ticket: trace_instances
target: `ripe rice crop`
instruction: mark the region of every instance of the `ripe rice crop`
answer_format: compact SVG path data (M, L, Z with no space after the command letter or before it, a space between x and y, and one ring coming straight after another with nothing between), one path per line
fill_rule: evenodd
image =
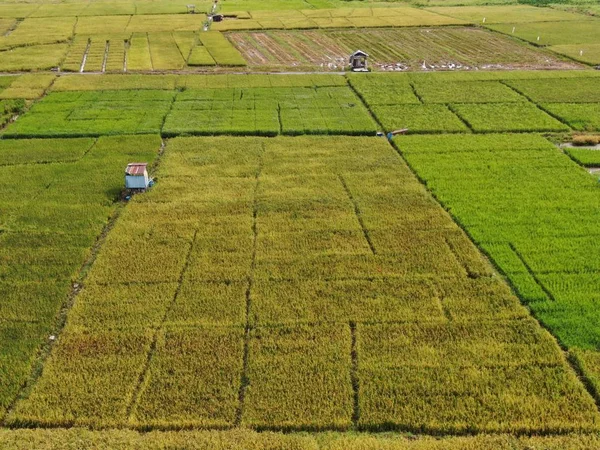
M591 44L583 44L561 45L555 45L548 48L552 51L564 55L577 61L596 65L600 64L600 43L593 43Z
M8 35L0 37L0 49L7 49L19 46L28 46L44 44L52 44L66 41L72 36L74 26L77 20L73 17L59 17L57 18L27 18L18 24L15 30ZM1 69L4 70L14 70L12 69ZM39 30L44 30L43 34Z
M148 39L153 70L172 70L181 69L186 64L187 54L184 57L171 33L148 33ZM190 41L193 41L193 37L190 36Z
M386 429L446 431L593 430L598 417L593 401L567 366L563 354L546 331L536 323L459 228L427 192L396 152L382 138L301 136L265 138L199 137L170 139L151 190L132 199L107 236L38 382L8 417L10 425L48 425L133 426L140 429L182 427L230 427L239 423L252 428L281 430ZM276 99L282 107L333 104L339 108L353 96L346 88L311 88L184 90L177 101L208 109L185 109L181 111L219 111L230 106L269 105ZM37 104L43 109L81 101L87 94L62 91ZM126 91L125 99L159 104L168 92ZM89 156L122 157L116 137L111 148L100 139ZM116 100L124 91L95 94L104 101ZM40 189L38 179L30 179L30 190ZM488 407L490 401L505 406L499 411ZM423 403L424 392L434 402Z
M573 13L550 8L541 8L525 5L511 5L509 6L500 5L496 6L487 6L435 7L429 8L426 10L453 17L458 18L479 24L483 22L483 18L486 19L485 23L517 23L540 22L552 22L576 20L583 20L582 16Z
M350 328L346 325L307 326L259 328L252 331L248 373L249 385L246 394L246 401L242 423L250 426L255 425L294 429L308 426L312 429L346 429L351 425L352 409L352 384L350 374L351 361L350 354L351 341ZM317 394L313 388L318 385L322 395Z
M202 46L197 46L192 49L189 59L188 58L187 64L190 66L212 66L216 64L215 59L211 56L206 47Z
M167 329L159 336L156 351L149 367L148 380L140 395L140 400L133 413L132 423L144 426L186 426L225 427L233 425L237 415L239 382L242 371L243 351L243 328L217 328Z
M48 70L58 66L69 48L67 43L58 44L36 45L20 47L0 53L0 71L10 72L40 70Z
M136 70L147 70L149 71L153 69L150 49L148 35L147 33L133 33L130 41L130 45L126 53L127 63L127 71Z
M0 440L12 449L24 450L33 447L46 450L61 445L79 446L84 444L100 450L108 450L122 446L152 450L158 450L168 446L179 448L203 447L220 450L231 449L260 450L278 448L298 450L346 450L377 449L384 448L388 450L462 450L466 448L476 448L482 450L528 450L532 448L586 450L597 447L600 443L596 433L587 433L545 436L517 436L508 434L461 436L446 436L442 439L425 435L411 435L407 436L381 433L291 433L260 431L245 429L221 430L189 430L141 432L127 429L95 430L74 427L58 429L0 429Z
M0 166L33 163L66 162L77 162L95 142L92 138L81 138L79 139L59 139L48 141L35 139L25 140L0 140Z
M443 83L429 82L420 83L415 83L415 91L424 103L509 103L526 101L526 99L505 85L497 81L451 82Z
M218 65L229 66L245 66L246 62L237 49L219 32L204 32L199 34L199 39L202 44L207 50Z
M161 15L133 15L126 28L125 31L134 33L139 32L147 32L151 33L160 32L187 31L198 31L202 26L207 17L203 14L165 14Z
M492 25L489 28L503 33L513 35L530 42L539 45L559 45L582 44L598 44L600 41L600 20L584 16L578 15L572 18L573 21L555 22L538 22L524 24L516 23L508 23L500 25ZM514 34L512 31L514 27Z

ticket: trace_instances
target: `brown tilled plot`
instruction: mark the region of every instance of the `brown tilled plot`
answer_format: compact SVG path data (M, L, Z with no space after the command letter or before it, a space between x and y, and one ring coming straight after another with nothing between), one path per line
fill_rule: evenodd
M343 70L348 64L348 55L359 48L370 55L371 69L383 71L504 69L554 69L577 68L575 63L563 61L554 55L508 38L482 29L462 27L444 27L438 28L336 30L268 31L234 32L228 34L229 39L243 54L249 65L256 68L296 70Z

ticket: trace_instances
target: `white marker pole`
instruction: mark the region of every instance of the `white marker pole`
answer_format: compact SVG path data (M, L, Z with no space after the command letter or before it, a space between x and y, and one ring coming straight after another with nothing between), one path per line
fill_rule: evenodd
M512 30L513 35L515 31L515 29L517 27L513 27Z
M486 18L484 17L482 22L485 23L486 22Z
M540 40L540 36L538 36L537 39L538 43Z
M580 56L583 56L583 50L580 50Z

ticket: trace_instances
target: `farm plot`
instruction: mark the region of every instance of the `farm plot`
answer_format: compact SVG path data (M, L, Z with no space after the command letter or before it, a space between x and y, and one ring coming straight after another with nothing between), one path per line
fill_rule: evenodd
M474 23L519 23L542 22L577 21L582 21L590 18L574 13L551 8L542 8L531 6L521 5L499 6L481 6L439 7L427 8L427 10L440 14L465 20Z
M597 350L600 340L600 332L598 328L597 285L600 256L596 242L600 232L597 216L600 200L597 181L547 141L536 135L483 136L398 138L396 143L413 167L440 200L465 227L472 237L491 257L507 276L534 313L559 340L580 358L590 380L598 387Z
M90 72L123 71L125 56L125 42L129 40L130 36L126 34L114 34L110 35L76 36L63 63L61 65L61 70L78 72L81 71Z
M73 35L73 31L76 20L74 17L60 17L58 18L28 18L19 23L16 28L7 35L0 36L0 49L7 49L22 46L27 46L43 44L52 44L66 41Z
M524 24L512 23L497 25L492 25L488 28L507 34L510 34L538 45L556 45L579 44L600 44L600 19L592 19L585 16L579 16L571 22L537 22Z
M61 44L35 45L15 48L11 50L0 51L0 71L9 72L39 70L48 70L59 66L68 49L68 44L65 43Z
M206 135L221 134L261 135L273 136L279 134L374 134L376 126L365 108L351 90L346 87L290 88L203 89L189 89L179 94L165 122L163 130L166 135L189 134L202 134Z
M410 133L444 133L472 131L478 133L505 131L520 131L524 132L545 131L567 131L571 128L528 101L527 97L508 87L500 81L448 81L436 80L432 78L412 77L408 74L374 74L367 76L350 76L349 81L366 103L377 119L387 131L408 127ZM522 81L515 81L516 85Z
M587 167L600 167L600 152L596 149L574 148L565 148L565 152L573 159L580 164Z
M103 75L91 74L84 77L72 76L60 76L51 87L53 92L73 91L138 90L212 89L235 88L273 88L309 87L314 89L318 87L344 87L348 85L344 76L329 74L296 74L292 76L284 76L261 74L225 74L201 75L152 74L152 76L136 74L125 75L107 74ZM33 76L38 77L46 77L50 75L27 75L20 78Z
M560 61L545 51L539 51L481 29L445 27L439 28L365 30L326 30L234 32L226 34L230 40L244 56L250 66L271 68L282 67L310 70L316 67L327 70L339 70L347 67L349 54L359 48L369 54L371 67L383 71L428 70L508 69L523 68L561 68L576 67L572 64Z
M55 79L56 77L51 74L27 74L19 76L15 79L11 77L6 77L7 79L12 81L5 89L0 92L0 99L35 99L41 97Z
M35 104L28 113L21 117L4 132L4 136L17 138L28 137L97 136L115 134L144 134L160 132L164 118L169 110L175 95L173 91L147 90L137 91L113 91L57 92L49 94L40 102Z
M575 60L590 64L600 65L600 39L598 43L592 44L557 45L548 47L553 52L564 55Z
M465 21L416 8L407 7L369 8L357 8L318 9L281 11L259 10L239 13L234 10L225 16L225 20L212 24L212 29L220 31L274 29L346 28L389 27L423 26L460 25L467 23ZM234 20L227 18L234 15Z
M144 428L245 426L264 429L305 430L350 428L448 431L535 431L596 429L599 417L595 406L548 333L537 324L447 214L437 204L386 141L376 138L334 138L308 136L268 138L176 138L169 142L159 170L157 184L150 192L132 199L107 238L68 317L67 324L30 396L18 402L7 422L13 425L127 425Z
M0 372L2 376L0 387L0 416L3 416L30 374L33 362L41 344L53 330L57 314L68 294L79 269L89 255L90 249L115 207L114 203L120 190L123 168L130 158L152 161L160 145L160 139L153 137L129 137L92 139L0 140L0 190L1 194L0 245L0 336ZM82 182L81 173L87 174Z

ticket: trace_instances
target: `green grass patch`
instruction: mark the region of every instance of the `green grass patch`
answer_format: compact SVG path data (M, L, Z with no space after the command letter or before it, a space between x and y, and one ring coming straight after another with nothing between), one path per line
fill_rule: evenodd
M408 128L408 133L446 133L469 132L468 127L445 105L400 105L396 106L372 106L373 112L386 131L391 131L404 128Z
M568 126L560 122L539 109L534 105L529 103L499 103L497 104L455 104L451 106L452 110L466 122L476 132L499 132L503 131L507 132L514 131L530 132L553 131L564 131L569 130Z
M560 118L560 120L566 123L572 128L579 131L600 131L600 103L552 103L540 105L554 116Z

